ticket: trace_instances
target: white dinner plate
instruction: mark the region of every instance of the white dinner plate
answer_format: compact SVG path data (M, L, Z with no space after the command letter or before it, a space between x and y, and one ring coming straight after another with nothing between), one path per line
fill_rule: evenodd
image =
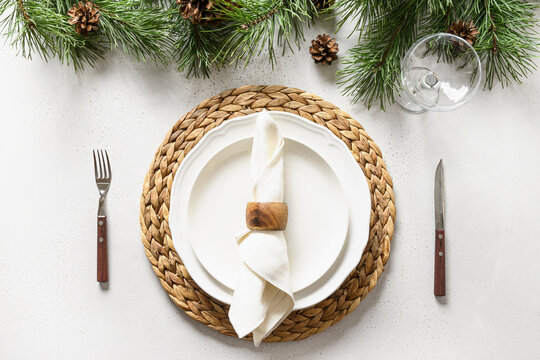
M286 234L295 293L295 308L303 308L321 301L333 292L358 263L369 236L370 196L365 177L346 146L327 129L292 114L271 111L271 116L277 121L285 140L284 164L286 201L289 205L289 223ZM233 237L245 228L245 203L250 200L251 184L249 157L256 114L244 117L230 120L207 134L182 162L175 176L172 189L169 221L174 245L191 276L210 295L226 303L230 303L240 262ZM352 218L347 235L347 221ZM311 244L305 242L315 235Z

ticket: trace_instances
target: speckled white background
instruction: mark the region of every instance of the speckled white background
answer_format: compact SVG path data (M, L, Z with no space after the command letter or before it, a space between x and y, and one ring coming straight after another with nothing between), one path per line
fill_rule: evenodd
M316 67L307 55L308 40L298 52L282 57L272 73L263 55L244 70L231 68L213 75L211 79L184 79L183 74L149 65L133 63L120 54L111 54L95 68L80 74L55 62L29 61L16 56L14 49L0 46L0 98L2 125L0 148L2 198L0 255L0 359L56 358L101 359L205 359L209 358L268 359L535 359L540 352L540 243L536 231L540 217L540 164L537 157L540 151L540 71L533 74L524 85L478 93L473 102L455 112L408 115L395 106L384 112L352 104L335 86L334 64L331 68ZM338 105L361 122L381 148L394 183L397 204L397 222L390 260L378 285L351 315L325 332L298 343L265 344L256 349L250 343L223 336L190 319L168 299L145 256L139 235L138 210L143 178L158 145L177 118L210 95L245 84L283 84L311 91ZM93 177L91 148L108 148L115 178L108 196L110 283L108 291L101 290L95 280L97 192ZM447 299L440 302L433 297L433 174L440 157L445 161L447 204ZM321 32L332 32L332 24L328 23L306 30L307 40ZM347 29L337 35L342 51L355 41L346 39Z

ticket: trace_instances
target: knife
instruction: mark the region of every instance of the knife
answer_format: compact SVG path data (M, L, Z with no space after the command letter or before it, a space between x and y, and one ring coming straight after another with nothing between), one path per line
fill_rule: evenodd
M434 203L435 205L435 255L434 278L434 296L446 296L445 269L445 239L444 216L444 199L443 168L443 160L441 159L437 167L435 175Z

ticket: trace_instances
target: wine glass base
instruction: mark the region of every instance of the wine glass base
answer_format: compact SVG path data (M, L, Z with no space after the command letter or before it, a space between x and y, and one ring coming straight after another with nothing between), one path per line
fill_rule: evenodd
M469 42L458 36L446 33L438 33L424 37L416 42L406 53L401 62L400 84L403 89L396 90L394 97L404 110L414 113L418 113L426 111L448 111L453 110L463 105L473 97L481 81L481 62L479 56Z
M402 108L408 112L418 114L422 113L427 111L427 110L414 102L403 89L399 89L394 92L394 96L396 101Z

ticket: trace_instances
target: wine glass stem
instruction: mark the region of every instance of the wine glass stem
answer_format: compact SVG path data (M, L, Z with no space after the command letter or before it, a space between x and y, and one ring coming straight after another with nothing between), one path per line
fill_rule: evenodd
M439 80L436 74L432 72L427 72L422 78L421 85L425 88L432 88L435 86L436 86L439 81Z

